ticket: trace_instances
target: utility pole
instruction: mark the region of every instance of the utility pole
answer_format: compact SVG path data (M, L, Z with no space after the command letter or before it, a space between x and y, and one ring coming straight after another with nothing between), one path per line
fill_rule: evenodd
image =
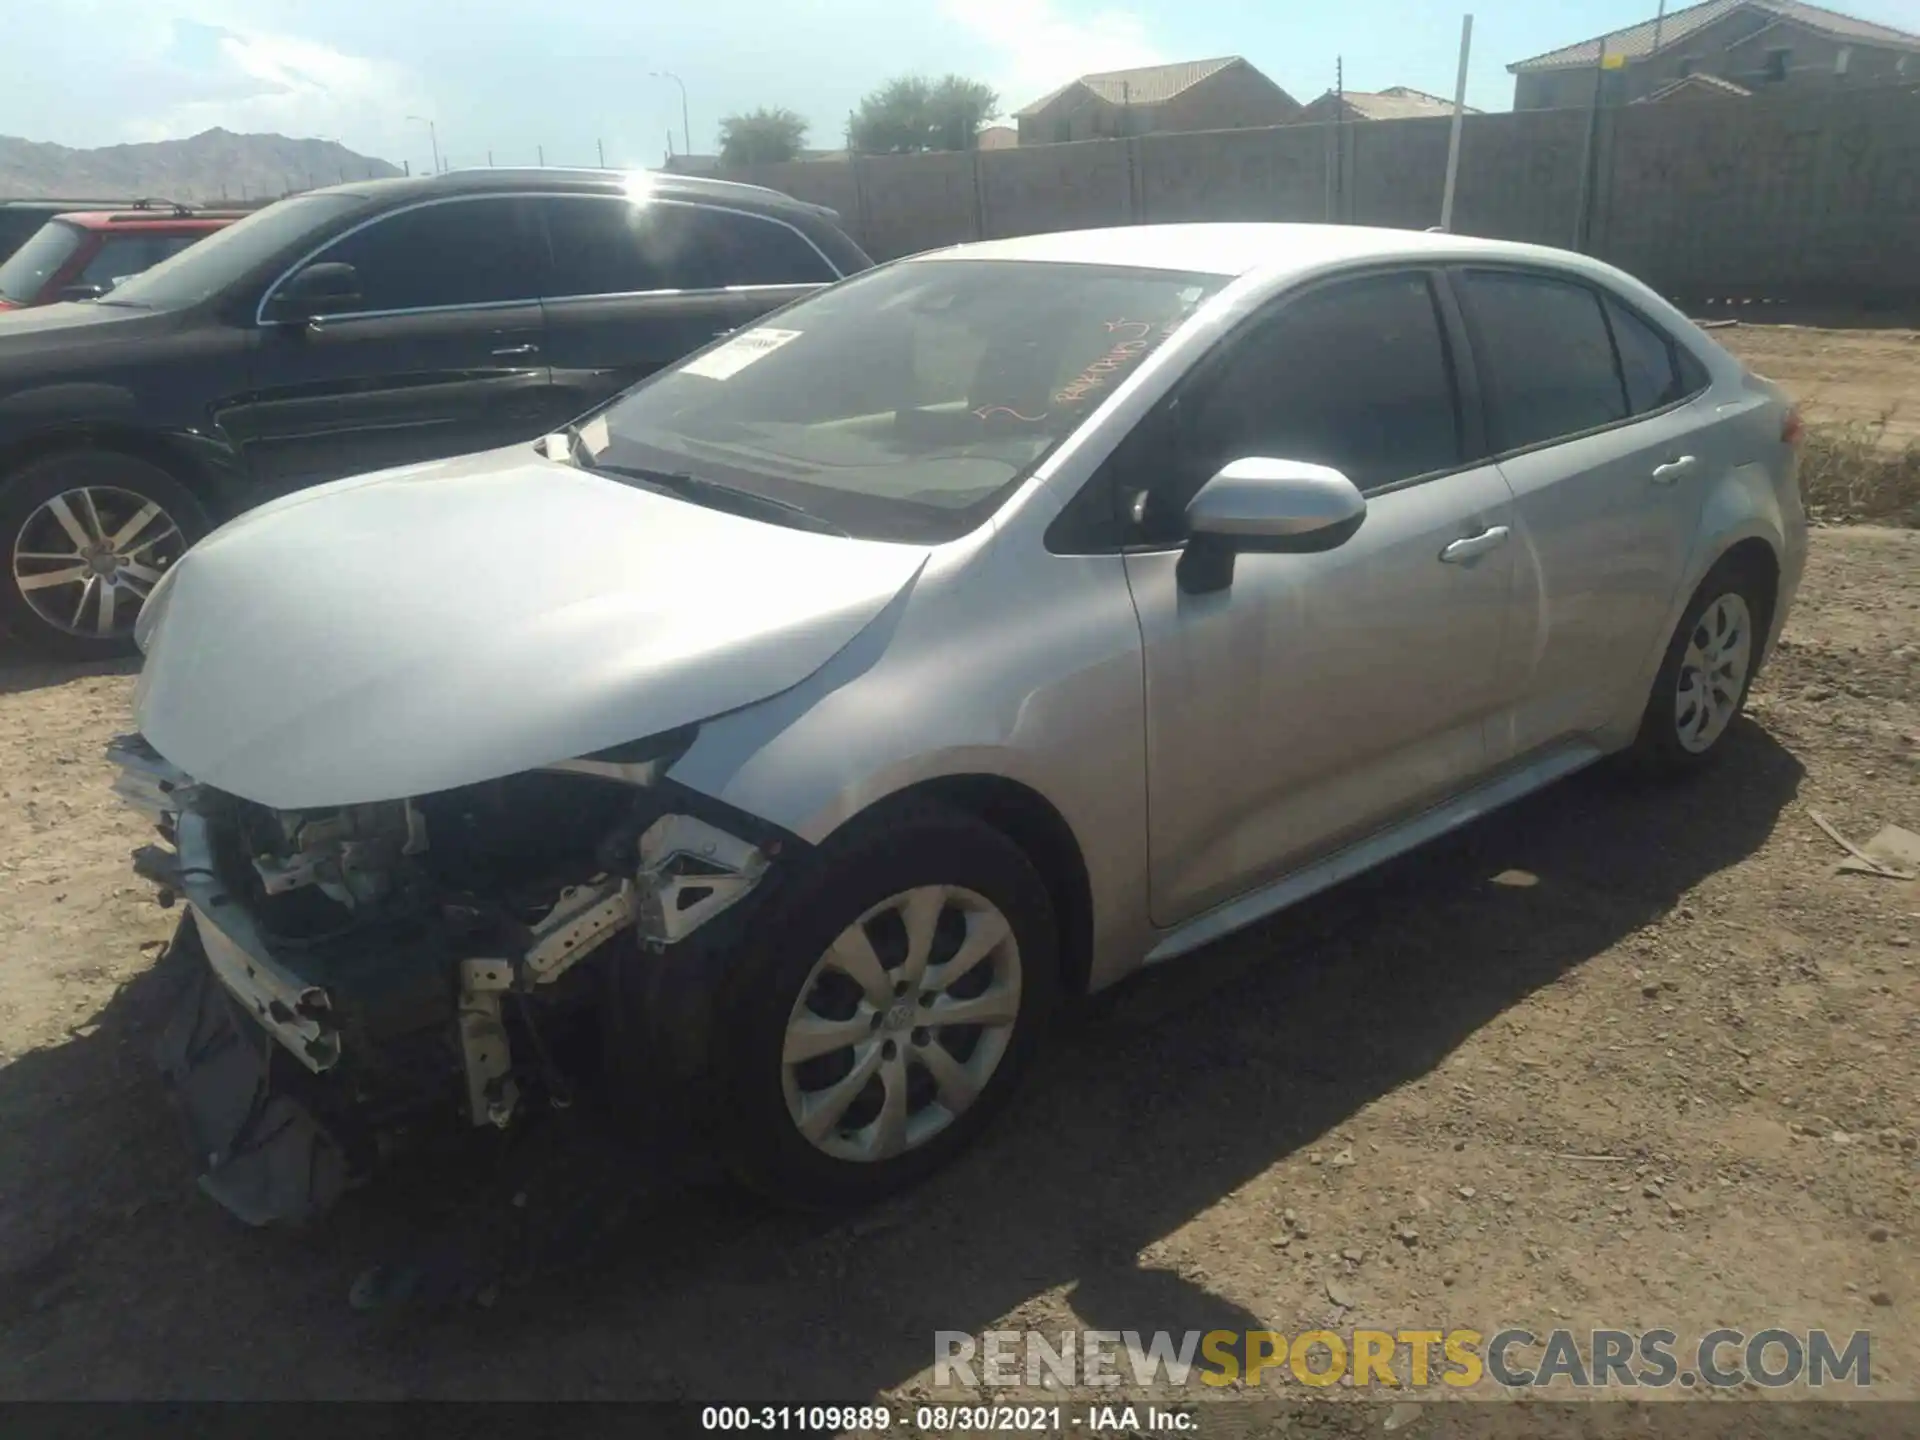
M537 154L539 167L544 169L544 150L543 146L537 146Z
M600 168L605 169L606 165L604 151L604 145L602 140L596 138L596 144Z
M1343 57L1336 56L1335 115L1335 223L1344 223L1344 133L1345 129Z
M1610 57L1607 49L1611 35L1600 38L1588 123L1583 143L1572 248L1577 251L1584 251L1589 218L1592 175L1607 71L1624 65L1624 57Z
M1472 27L1472 17L1470 13L1463 16L1458 69L1444 185L1440 228L1444 233L1451 230L1463 126L1465 93L1467 84Z
M417 115L409 115L407 119L428 125L435 174L441 173L440 157L437 142L437 130L434 122L430 118Z
M653 77L670 80L679 87L682 101L682 140L685 153L689 155L693 154L691 143L687 91L684 82L676 75L670 72L649 72Z
M489 168L493 168L494 165L493 152L489 149L487 153L487 163Z

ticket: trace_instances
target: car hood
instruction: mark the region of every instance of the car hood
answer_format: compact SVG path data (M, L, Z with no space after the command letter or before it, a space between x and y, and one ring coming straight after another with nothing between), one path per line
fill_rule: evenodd
M207 785L280 810L332 806L418 795L485 780L645 738L763 699L803 680L862 630L920 571L926 549L815 534L726 514L590 474L521 448L366 476L298 493L243 515L192 548L157 589L140 620L146 659L134 701L139 729L168 760Z
M48 357L58 352L85 349L97 344L112 343L173 329L178 322L173 312L106 304L95 301L24 306L0 312L0 369L36 375Z

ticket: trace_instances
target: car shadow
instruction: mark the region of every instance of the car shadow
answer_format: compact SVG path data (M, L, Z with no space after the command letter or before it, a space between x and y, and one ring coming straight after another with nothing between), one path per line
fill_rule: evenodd
M64 1043L19 1057L0 1074L0 1341L0 1394L57 1397L775 1398L850 1401L905 1382L932 1363L935 1331L979 1332L1056 1293L1087 1329L1258 1329L1263 1321L1207 1287L1203 1276L1142 1259L1142 1252L1382 1096L1426 1074L1489 1021L1675 907L1701 880L1750 856L1766 841L1802 780L1799 762L1753 722L1742 722L1717 769L1681 787L1642 787L1601 766L1200 953L1093 998L1064 1022L1014 1106L969 1158L918 1190L864 1215L827 1220L776 1213L713 1184L667 1184L589 1246L582 1263L506 1289L494 1305L359 1315L346 1302L354 1275L419 1220L407 1207L422 1175L369 1188L309 1235L244 1232L191 1190L145 1055L160 978L145 972ZM443 1187L468 1184L456 1164L430 1176ZM1489 883L1508 869L1536 877L1528 887Z
M30 655L6 631L0 630L0 696L29 692L61 685L79 679L96 676L125 676L138 674L141 659L136 655L93 661L69 661L42 659Z

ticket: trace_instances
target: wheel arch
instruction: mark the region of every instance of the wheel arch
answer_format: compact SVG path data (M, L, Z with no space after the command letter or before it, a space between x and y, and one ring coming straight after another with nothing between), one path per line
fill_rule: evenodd
M1062 993L1078 995L1087 991L1092 971L1094 920L1091 878L1078 838L1058 808L1038 791L1018 780L990 773L960 773L919 780L872 803L846 823L867 822L895 808L930 802L970 815L998 831L1018 846L1038 871L1053 902L1059 933Z
M0 448L0 493L4 491L20 471L42 460L62 454L86 452L106 452L119 454L154 465L187 490L200 505L209 523L216 522L221 506L221 493L208 466L186 443L156 431L116 421L88 421L46 428Z

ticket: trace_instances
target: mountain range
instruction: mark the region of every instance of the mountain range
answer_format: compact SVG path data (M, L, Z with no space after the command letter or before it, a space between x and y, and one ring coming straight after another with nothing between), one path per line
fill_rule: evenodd
M398 176L402 171L387 161L361 155L332 140L290 138L279 134L239 134L216 127L186 139L80 149L0 135L0 198L46 198L129 199L151 196L190 204L253 199L353 180Z

